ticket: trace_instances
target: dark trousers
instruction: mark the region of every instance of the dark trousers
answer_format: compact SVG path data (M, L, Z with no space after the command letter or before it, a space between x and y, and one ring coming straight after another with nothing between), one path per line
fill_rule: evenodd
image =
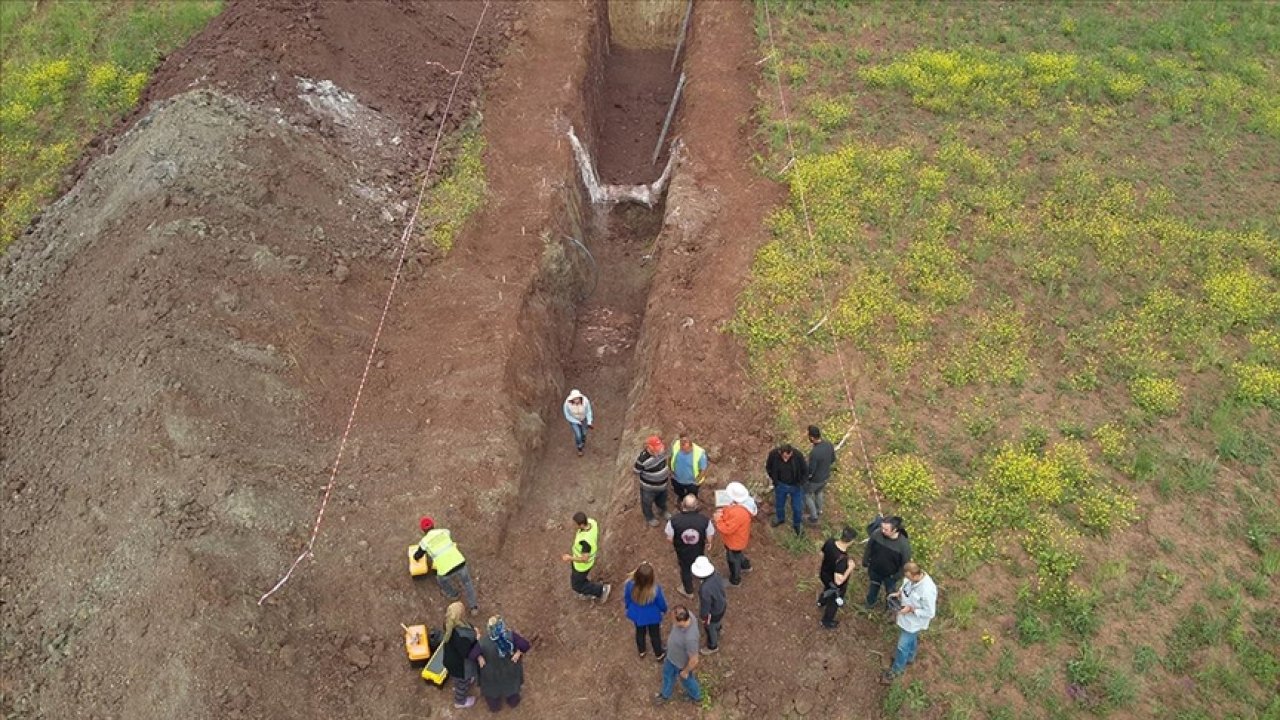
M676 496L677 504L686 496L691 494L696 496L698 491L698 486L695 484L687 484L689 485L672 480L672 486Z
M693 555L683 555L677 552L677 557L682 587L686 595L691 595L694 591L692 570L691 569L692 564L701 553Z
M591 581L588 578L589 571L579 571L571 567L571 586L574 591L580 594L598 598L603 594L603 584Z
M651 625L635 627L635 640L639 652L644 653L646 649L646 634L653 650L655 657L663 655L663 649L661 635L661 623Z
M824 606L822 621L825 624L829 624L835 621L839 606L834 596ZM838 597L843 598L845 594L845 587L838 587Z
M493 712L497 712L502 709L503 698L500 697L496 698L484 697L488 707ZM512 708L516 708L520 704L521 698L520 693L516 693L505 698L507 705Z
M887 603L888 601L887 596L895 591L899 577L895 575L887 576L880 576L876 572L868 570L869 584L865 607L869 609L873 608L877 603L881 587L883 586Z
M651 486L641 485L640 492L640 503L643 514L647 522L655 519L654 507L665 515L667 512L667 491L665 487L659 488L652 488Z
M710 616L706 626L706 631L707 648L713 650L718 648L719 644L721 630L724 613Z
M743 571L750 570L752 566L750 561L744 551L726 550L726 554L729 570L729 581L731 585L739 585L741 582L741 576Z

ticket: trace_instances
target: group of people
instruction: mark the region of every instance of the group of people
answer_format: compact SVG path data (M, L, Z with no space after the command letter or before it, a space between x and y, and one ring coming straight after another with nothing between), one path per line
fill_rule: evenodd
M479 684L480 693L491 711L500 711L504 702L513 709L520 704L523 679L522 657L532 648L530 642L514 630L507 627L504 618L496 615L489 618L482 633L467 620L468 615L475 617L479 610L476 592L465 558L447 529L436 527L432 517L423 516L418 523L423 535L413 556L416 561L428 556L439 587L452 602L446 608L442 641L444 648L444 665L453 685L454 707L460 709L472 707L477 699L469 694L472 685ZM464 596L466 605L459 600Z
M681 432L669 448L658 435L648 437L634 464L642 514L649 527L661 526L673 549L680 578L679 592L689 603L670 606L652 564L642 561L628 577L622 590L625 613L634 626L636 647L640 658L651 656L663 665L662 682L655 703L670 702L679 683L687 700L700 704L704 695L695 673L700 657L719 652L724 618L729 606L728 587L740 586L753 566L747 555L751 526L760 509L744 484L731 481L717 497L713 513L705 513L698 492L708 466L707 452ZM912 559L909 537L901 517L877 517L868 527L860 564L853 563L848 554L862 534L849 525L822 545L819 569L821 628L838 628L837 613L844 606L848 585L857 567L865 568L869 585L862 610L875 613L883 594L885 610L893 616L900 632L893 661L880 680L891 684L915 658L918 634L927 629L937 609L937 586ZM476 683L490 710L518 706L523 679L522 659L532 646L496 615L480 631L465 619L478 613L475 589L462 554L446 529L436 527L429 516L420 519L422 536L414 559L429 556L441 589L450 600L444 623L445 664L453 683L455 708L468 708L476 703L469 690ZM824 494L836 457L835 448L814 425L806 432L811 447L808 457L786 443L771 450L764 464L776 501L773 528L783 525L790 505L793 532L802 535L805 522L816 525L824 510ZM613 585L590 578L599 553L600 525L583 511L572 516L574 534L570 550L561 557L570 567L570 587L580 598L606 603ZM575 388L564 402L564 416L571 426L577 453L582 456L594 418L590 401ZM708 543L718 535L724 547L728 578L721 575L708 555ZM664 643L660 627L669 615L672 623ZM674 512L668 511L669 492L675 495Z

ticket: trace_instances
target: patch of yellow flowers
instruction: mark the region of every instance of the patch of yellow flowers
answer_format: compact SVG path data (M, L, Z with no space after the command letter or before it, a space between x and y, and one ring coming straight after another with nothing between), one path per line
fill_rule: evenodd
M939 496L937 485L933 471L923 459L911 454L902 454L890 453L877 457L874 463L874 472L877 486L885 496L905 508L918 509Z
M1135 403L1146 412L1156 415L1168 416L1175 413L1181 405L1183 397L1183 391L1180 385L1174 380L1170 378L1146 376L1139 376L1130 381L1129 388L1130 394Z

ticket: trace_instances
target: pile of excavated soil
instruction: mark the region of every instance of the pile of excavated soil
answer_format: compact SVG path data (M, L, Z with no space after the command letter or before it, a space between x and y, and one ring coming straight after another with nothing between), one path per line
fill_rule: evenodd
M442 122L447 132L456 128L476 111L484 79L497 66L502 49L514 33L521 31L516 3L492 3L478 34L449 115L445 117L446 100L482 10L483 2L467 0L347 0L229 0L224 11L187 45L167 57L144 92L138 110L93 143L96 148L110 147L119 130L146 113L150 103L195 89L211 88L281 112L289 121L312 128L325 137L341 136L344 123L331 113L316 113L299 92L299 79L329 83L357 97L363 105L396 124L412 154L398 154L387 173L406 185L411 182L406 172L425 163L427 150ZM98 155L93 152L80 160L78 172Z
M480 11L479 3L232 2L204 33L162 65L142 107L81 166L77 182L0 261L0 716L73 718L390 717L420 713L422 699L412 692L383 695L388 682L403 682L394 622L375 629L364 618L413 606L412 586L390 597L352 571L369 539L334 540L325 570L297 581L297 602L265 611L254 604L305 541L382 305L411 196L408 170L421 167L439 121L452 129L470 115L489 69L497 67L515 10L496 4L481 32L452 114L442 112L454 77L434 64L458 67ZM338 487L328 522L341 528L362 473ZM380 460L397 468L412 465L415 449L406 441ZM371 474L356 440L348 453L353 471ZM408 271L411 286L427 257L415 248Z

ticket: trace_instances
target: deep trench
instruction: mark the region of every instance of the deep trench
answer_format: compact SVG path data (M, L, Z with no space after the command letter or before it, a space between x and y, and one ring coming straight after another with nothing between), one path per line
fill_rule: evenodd
M628 449L620 447L629 407L628 395L641 369L636 361L636 347L649 295L656 242L662 227L665 202L650 208L635 204L589 207L584 211L582 243L589 255L582 297L576 308L572 341L561 353L564 384L560 402L572 387L584 393L593 405L595 420L583 457L577 457L571 431L557 403L544 430L541 454L522 485L517 508L503 534L503 554L512 562L527 591L552 599L569 594L569 568L558 560L570 547L572 515L579 510L603 520L621 473L617 461ZM589 142L601 178L605 183L638 184L655 181L667 160L666 148L654 163L653 154L681 68L672 69L672 47L659 50L609 49L601 54L598 86L587 94L588 116L594 120ZM547 630L556 635L568 634L569 617Z

